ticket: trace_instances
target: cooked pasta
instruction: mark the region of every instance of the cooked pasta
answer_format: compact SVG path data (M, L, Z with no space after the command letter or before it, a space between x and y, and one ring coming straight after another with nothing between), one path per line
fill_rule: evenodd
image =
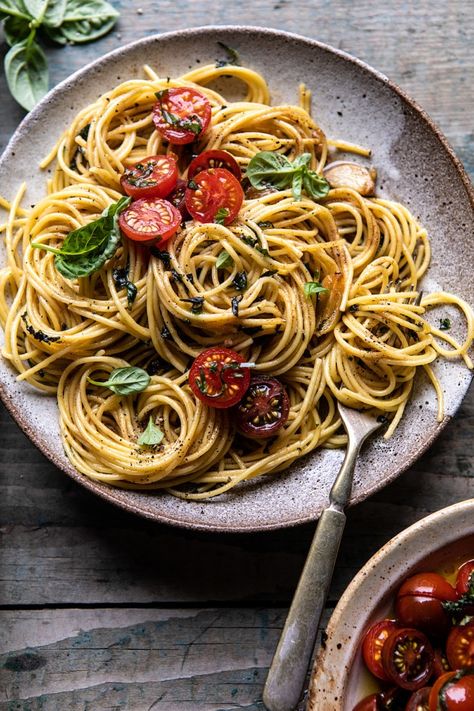
M21 208L25 185L11 202L1 199L8 216L3 226L7 261L0 274L0 319L5 332L3 355L18 373L18 379L57 397L65 453L79 472L110 485L139 489L163 489L182 498L203 499L224 493L240 482L264 474L282 472L294 461L320 447L342 447L346 441L336 407L337 400L355 408L369 408L390 420L385 437L392 435L409 401L417 369L423 369L438 392L439 420L443 417L443 392L430 365L437 357L460 358L472 369L468 350L474 335L472 310L461 298L442 292L422 296L418 285L430 262L430 245L426 231L403 204L364 195L349 185L339 185L317 200L304 193L296 200L293 188L248 191L237 218L228 225L188 219L163 248L150 250L125 237L102 268L82 278L67 278L55 267L55 253L37 247L59 249L69 233L91 222L122 197L121 178L126 168L151 155L177 153L182 174L189 163L189 147L167 144L151 119L158 93L173 87L194 87L211 102L211 126L192 144L195 153L218 148L231 154L244 172L254 155L269 150L294 161L307 152L310 169L321 174L336 150L368 156L366 148L327 138L310 114L310 91L300 86L300 105L272 106L264 78L248 68L204 66L177 79L163 79L145 66L146 78L122 83L79 112L41 167L56 163L44 198L29 210ZM288 421L271 438L253 439L236 430L233 410L217 409L202 402L188 385L189 366L204 349L221 345L240 353L253 372L277 376L290 398ZM143 368L152 376L148 387L136 395L121 395L101 385L115 369L129 366ZM462 344L424 318L429 307L453 303L465 317L467 332ZM245 99L231 102L210 86L223 77L245 83ZM138 441L149 418L160 428L162 439L152 447ZM116 274L120 272L133 287L133 299ZM217 266L223 251L229 256L225 268ZM319 284L313 295L307 284Z

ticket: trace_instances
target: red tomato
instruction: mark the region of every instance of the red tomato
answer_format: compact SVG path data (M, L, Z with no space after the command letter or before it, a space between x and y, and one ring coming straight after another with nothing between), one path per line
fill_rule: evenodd
M237 162L233 156L226 151L214 149L205 151L194 158L189 165L187 175L189 180L195 176L195 175L203 170L207 170L211 168L224 168L230 172L240 181L242 177L241 170Z
M215 222L216 218L221 217L223 224L227 225L231 223L237 215L242 204L244 195L239 181L227 170L220 167L199 172L188 184L185 197L187 210L195 220L205 223Z
M456 591L441 575L434 573L421 573L408 578L403 584L398 592L395 607L397 617L402 625L417 628L431 634L441 636L446 633L450 623L450 618L443 608L442 602L448 600L453 601L457 599Z
M431 687L423 687L412 694L407 703L405 711L429 711L429 696L431 691Z
M446 650L447 659L450 665L453 670L458 670L462 668L474 668L474 620L464 625L459 625L452 628L447 639Z
M185 193L187 184L185 180L178 179L175 188L172 193L168 196L168 200L178 209L181 214L183 220L189 218L189 214L186 208L185 201Z
M382 649L382 661L385 672L393 683L406 690L413 691L424 686L432 674L433 660L433 650L429 641L423 633L415 629L403 628L394 631L388 637Z
M374 693L368 696L363 699L354 707L353 711L380 711L380 705L378 695Z
M447 672L452 670L450 666L445 653L441 648L437 648L434 650L433 671L433 677L438 678Z
M372 694L366 697L362 700L354 707L353 711L401 711L405 708L406 696L406 692L396 688L392 688L381 692Z
M126 194L134 198L155 197L164 198L171 192L176 185L178 178L178 171L176 159L173 155L159 155L146 158L131 167L127 168L121 178L121 184L122 188Z
M119 226L123 233L130 239L145 245L154 245L165 241L175 234L181 223L181 214L169 201L157 198L142 198L131 203L119 216Z
M466 670L457 672L449 672L438 679L435 683L431 690L429 698L429 711L473 711L474 707L474 670Z
M248 367L242 368L238 366L245 360L240 354L230 349L218 347L212 347L199 354L192 364L189 375L189 384L195 396L207 405L219 409L231 407L240 401L248 387L250 382L250 371Z
M211 105L205 96L193 88L181 87L167 89L157 93L158 100L153 108L153 121L156 128L163 138L173 144L185 144L193 142L205 132L209 125L211 118Z
M472 578L474 571L474 560L470 560L463 564L459 569L457 574L456 583L456 590L459 596L461 596L469 592L470 584L474 583L474 578Z
M289 398L281 382L275 378L263 375L257 375L252 378L250 385L242 400L236 408L236 420L239 430L244 434L251 437L262 438L273 436L287 421L289 413Z
M382 666L382 648L387 638L398 626L394 620L384 619L372 625L365 635L362 645L362 655L366 665L373 675L382 680L388 681L389 679Z

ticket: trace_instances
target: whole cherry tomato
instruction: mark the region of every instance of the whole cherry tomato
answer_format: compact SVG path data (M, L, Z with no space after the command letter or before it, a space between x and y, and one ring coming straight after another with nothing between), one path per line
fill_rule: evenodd
M450 672L438 678L431 690L429 698L429 711L473 711L474 707L474 670L463 670L456 672Z
M456 590L440 575L436 573L421 573L408 578L403 584L398 592L395 607L396 615L402 625L419 629L435 636L444 636L450 624L450 618L443 608L442 602L448 600L454 602L457 598Z

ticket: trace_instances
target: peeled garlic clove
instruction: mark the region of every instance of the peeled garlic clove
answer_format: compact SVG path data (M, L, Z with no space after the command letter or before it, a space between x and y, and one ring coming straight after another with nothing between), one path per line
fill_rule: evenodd
M356 163L345 161L335 161L324 168L323 173L332 188L340 188L344 187L353 189L363 195L370 195L374 194L375 189L376 171L373 167L369 169Z

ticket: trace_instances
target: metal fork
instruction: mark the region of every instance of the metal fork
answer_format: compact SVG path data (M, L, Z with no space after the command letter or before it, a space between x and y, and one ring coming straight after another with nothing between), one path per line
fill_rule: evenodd
M362 445L368 436L383 425L373 417L338 403L338 409L348 436L348 445L342 466L330 491L329 504L320 517L312 543L267 678L262 698L268 711L293 711L300 698L314 647L319 622L325 605L346 520L344 509L350 501L355 464Z

